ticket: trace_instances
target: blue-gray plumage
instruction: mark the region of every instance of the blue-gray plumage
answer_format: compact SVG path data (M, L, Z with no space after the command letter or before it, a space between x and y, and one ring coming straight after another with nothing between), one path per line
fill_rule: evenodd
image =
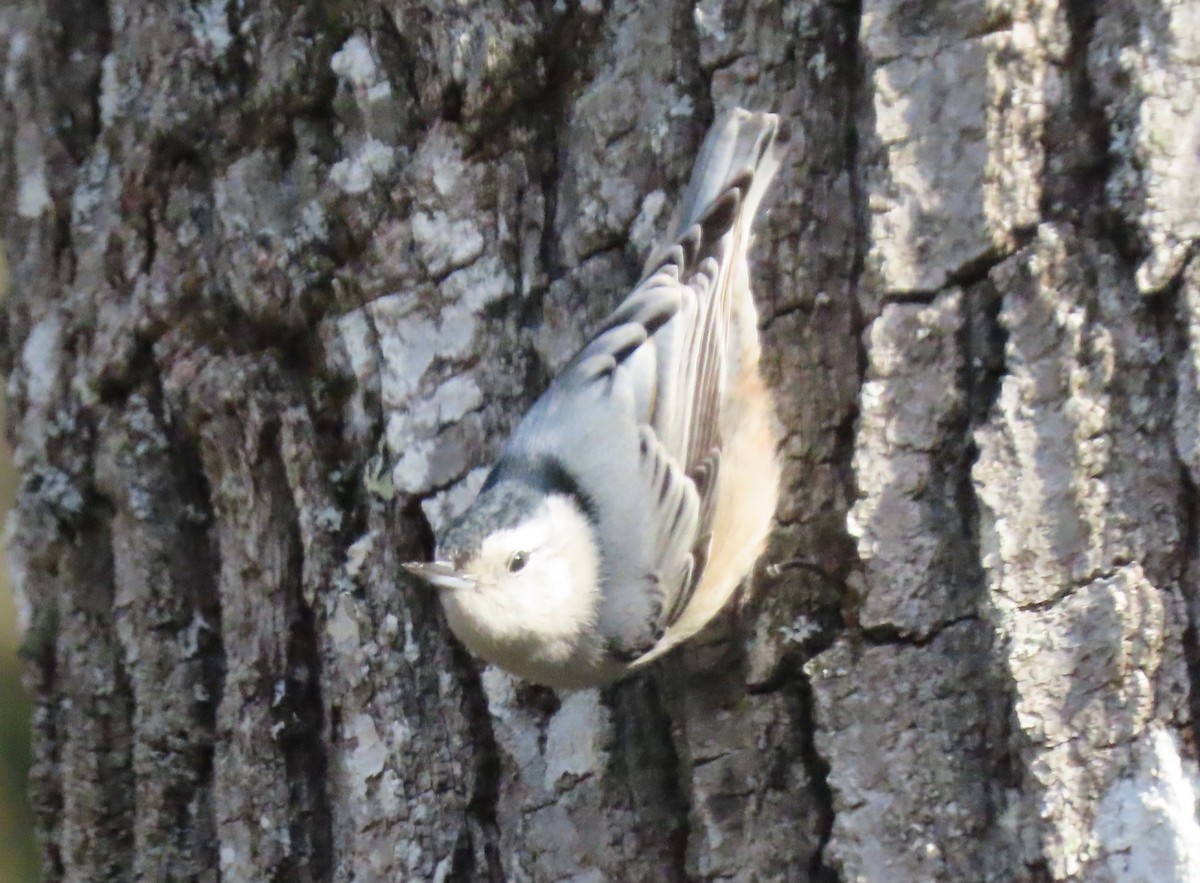
M567 687L593 686L616 679L695 633L717 613L752 568L763 547L775 507L778 475L770 399L758 373L759 344L746 257L754 215L778 164L774 147L778 121L774 115L734 109L717 120L702 147L669 238L650 257L643 278L584 348L563 368L516 429L475 501L439 540L435 562L407 566L440 588L450 626L473 652L537 683Z

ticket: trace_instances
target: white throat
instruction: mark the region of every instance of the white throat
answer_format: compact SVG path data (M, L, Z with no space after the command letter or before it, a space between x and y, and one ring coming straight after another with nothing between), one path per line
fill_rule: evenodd
M530 519L514 528L498 532L485 541L481 554L465 571L478 582L474 587L442 593L442 600L450 627L471 652L530 680L546 684L568 686L569 672L597 664L602 651L595 628L599 598L599 557L590 523L571 498L551 494ZM507 564L513 550L528 552L528 565L518 573L508 573Z

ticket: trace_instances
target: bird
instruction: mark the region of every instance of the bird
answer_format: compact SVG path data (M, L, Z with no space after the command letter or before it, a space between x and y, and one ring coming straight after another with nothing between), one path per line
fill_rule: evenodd
M436 540L433 560L404 564L407 571L437 588L449 628L472 654L534 684L563 689L601 687L620 680L693 636L724 608L764 551L779 493L778 435L772 398L760 372L761 346L748 262L752 223L781 161L778 115L733 108L716 118L697 154L692 174L664 241L652 249L639 282L552 380L515 428L473 502Z

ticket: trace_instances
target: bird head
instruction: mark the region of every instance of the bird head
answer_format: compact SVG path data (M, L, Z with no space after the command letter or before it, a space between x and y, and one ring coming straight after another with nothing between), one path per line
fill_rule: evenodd
M599 599L600 561L592 524L573 499L557 493L546 494L517 481L502 481L484 490L471 506L440 538L433 561L404 564L406 570L437 588L452 631L474 654L521 674L528 664L546 665L575 653L583 637L594 630Z

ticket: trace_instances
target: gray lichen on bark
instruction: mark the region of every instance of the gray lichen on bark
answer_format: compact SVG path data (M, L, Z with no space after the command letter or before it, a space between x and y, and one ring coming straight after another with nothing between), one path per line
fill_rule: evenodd
M996 0L653 4L581 2L143 4L10 2L0 13L0 223L12 277L3 348L22 489L8 544L26 623L27 680L36 700L34 789L47 879L530 880L1200 880L1196 792L1200 275L1194 258L1199 11L1194 0ZM791 147L753 251L767 374L778 402L786 485L765 562L801 557L824 567L761 571L738 609L645 674L605 691L555 695L478 666L446 634L435 599L398 569L478 488L491 455L547 380L626 291L671 211L708 121L731 104L776 110L789 122Z

